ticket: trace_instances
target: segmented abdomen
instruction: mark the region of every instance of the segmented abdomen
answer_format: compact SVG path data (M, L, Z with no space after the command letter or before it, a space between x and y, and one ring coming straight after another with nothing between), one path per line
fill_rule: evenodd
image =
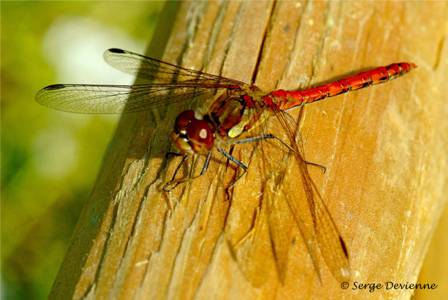
M300 105L317 101L325 98L334 96L351 91L367 87L371 85L385 82L396 78L408 72L417 66L412 63L401 62L403 63L396 63L381 67L376 68L372 70L363 72L323 85L303 90L293 91L277 90L268 95L276 99L276 102L281 110L289 109Z

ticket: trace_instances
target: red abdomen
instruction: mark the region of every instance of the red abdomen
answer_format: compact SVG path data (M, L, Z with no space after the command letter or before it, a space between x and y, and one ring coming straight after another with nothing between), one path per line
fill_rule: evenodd
M280 109L285 110L304 104L314 102L325 98L334 96L351 91L367 87L371 85L382 83L396 78L410 71L411 69L416 68L416 64L403 62L404 63L396 63L383 67L379 67L372 70L363 72L323 85L303 90L291 91L278 90L271 93L269 95L275 98L278 102Z

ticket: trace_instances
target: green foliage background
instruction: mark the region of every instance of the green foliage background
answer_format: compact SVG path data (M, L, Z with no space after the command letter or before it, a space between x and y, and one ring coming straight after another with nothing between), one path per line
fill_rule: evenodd
M82 206L88 198L105 150L114 129L117 117L88 116L74 115L53 111L37 104L34 100L35 93L46 85L57 82L55 71L45 57L43 44L47 31L63 16L80 16L85 17L108 28L119 29L133 39L149 43L163 2L96 2L85 1L81 2L1 2L1 238L1 250L2 270L1 277L2 299L43 299L47 297L67 247ZM70 158L67 148L76 149L72 166L64 169ZM112 37L110 47L120 47ZM102 53L97 53L100 61ZM71 72L80 72L74 68ZM57 172L50 171L56 167Z

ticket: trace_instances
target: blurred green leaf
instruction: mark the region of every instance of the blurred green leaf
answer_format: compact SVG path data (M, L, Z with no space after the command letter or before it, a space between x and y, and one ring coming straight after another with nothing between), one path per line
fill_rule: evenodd
M149 43L163 2L30 2L1 2L1 129L2 169L1 184L2 276L3 297L7 299L42 299L47 298L82 207L89 195L108 142L112 134L117 118L113 117L71 115L50 110L37 104L34 100L35 93L45 85L57 82L58 70L50 64L44 52L49 33L60 20L77 17L84 18L112 32L121 32L131 41ZM112 33L109 47L120 47L117 41ZM101 60L102 52L91 58ZM69 70L74 73L82 71L78 69ZM86 41L96 36L85 36Z

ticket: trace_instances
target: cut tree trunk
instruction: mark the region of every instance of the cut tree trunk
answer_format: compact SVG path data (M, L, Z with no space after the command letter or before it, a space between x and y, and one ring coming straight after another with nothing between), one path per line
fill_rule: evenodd
M303 88L337 78L345 74L395 62L408 61L419 65L410 74L388 83L346 94L306 106L299 123L305 158L326 167L325 175L319 168L310 168L310 173L347 245L350 260L351 276L348 289L343 289L320 257L315 269L304 242L290 215L281 214L275 209L285 204L285 196L304 203L303 187L294 164L279 146L269 142L261 146L239 145L232 154L249 165L249 171L229 190L229 182L236 176L223 157L215 155L207 173L168 192L161 191L161 186L172 176L178 160L167 161L164 154L170 150L169 133L181 105L173 105L155 112L124 115L106 155L90 200L85 206L50 296L56 299L70 297L77 298L203 299L218 298L254 299L289 298L358 298L373 297L410 298L413 289L385 289L385 282L403 283L416 282L422 262L448 193L447 166L448 130L447 86L446 3L392 2L249 2L190 2L181 4L174 15L169 3L157 36L169 36L162 59L187 67L255 84L263 90ZM354 282L380 283L384 286L372 293L365 289L354 289ZM270 228L266 216L277 212L279 228ZM153 41L148 53L153 56L163 48L162 41ZM263 130L283 136L277 123L269 123ZM274 235L283 238L280 249L274 243ZM171 32L163 25L176 19ZM295 119L299 112L290 111Z

